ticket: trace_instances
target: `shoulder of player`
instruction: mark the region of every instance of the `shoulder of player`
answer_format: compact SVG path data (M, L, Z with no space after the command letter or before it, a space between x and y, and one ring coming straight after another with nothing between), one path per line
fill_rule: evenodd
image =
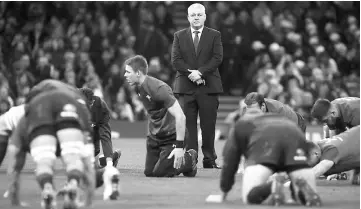
M160 89L165 88L170 88L169 85L162 81L158 79L151 76L148 76L147 82L145 86L146 90L149 94L156 95L158 94Z

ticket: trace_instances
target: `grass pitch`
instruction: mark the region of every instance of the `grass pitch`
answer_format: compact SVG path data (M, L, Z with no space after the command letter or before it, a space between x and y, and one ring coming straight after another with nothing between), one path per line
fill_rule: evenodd
M128 209L138 208L151 209L155 208L180 209L203 209L215 208L219 209L226 208L268 208L271 206L245 206L240 199L241 193L241 175L237 176L236 183L229 195L228 202L221 204L213 204L205 203L206 197L210 194L219 194L219 182L220 170L210 169L203 169L200 162L197 177L193 178L188 178L181 176L173 178L148 178L144 176L143 171L145 156L145 139L121 139L113 141L113 146L122 150L122 155L118 165L121 175L121 194L119 200L111 202L104 202L102 199L103 188L99 188L96 192L96 196L91 208L102 209L117 209L121 208ZM325 208L350 209L358 209L360 206L360 187L351 185L349 181L332 181L318 180L319 191ZM21 187L21 199L30 204L29 209L40 209L40 190L32 173L34 166L32 161L28 159L25 172L22 176ZM7 178L4 171L7 165L6 160L0 173L0 189L1 195L5 191L7 184ZM222 163L221 154L224 142L219 140L216 144L216 150L219 157L218 162ZM65 175L59 174L55 179L57 188L61 187L65 181ZM0 197L0 209L9 209L10 205L8 200ZM289 206L282 206L282 208L304 208L303 206L291 205ZM58 208L62 208L61 201L58 201ZM202 157L200 152L199 160L201 163ZM59 167L59 161L56 166Z

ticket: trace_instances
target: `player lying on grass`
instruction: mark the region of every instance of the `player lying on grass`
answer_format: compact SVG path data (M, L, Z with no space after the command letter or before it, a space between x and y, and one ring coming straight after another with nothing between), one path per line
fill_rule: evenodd
M264 114L260 109L247 109L244 116L239 120L231 131L230 136L226 143L223 151L224 161L221 174L220 187L223 193L220 202L225 200L235 181L235 175L242 155L244 155L247 161L247 166L244 171L242 182L242 198L244 203L249 204L261 204L268 199L273 205L279 205L285 203L285 195L283 189L283 183L280 177L276 176L271 182L268 182L269 177L275 173L280 172L287 172L290 177L292 184L291 194L296 201L306 205L320 205L321 201L319 196L316 192L316 180L307 161L308 146L303 133L295 123L285 117L274 114Z
M21 129L26 130L25 134L20 138L12 140L9 148L14 155L25 155L29 151L36 165L36 169L35 173L37 181L42 191L41 198L41 204L43 208L54 208L56 204L56 194L53 182L54 171L53 169L58 150L65 166L67 178L67 187L68 191L64 199L64 209L77 208L79 203L78 202L77 191L81 180L87 175L86 181L87 185L85 190L87 203L91 203L94 187L95 174L93 165L91 162L91 155L88 154L86 158L83 153L86 139L85 133L90 133L90 127L88 124L90 120L90 115L83 99L79 94L65 90L52 90L37 95L26 105L25 116L20 120L16 129ZM16 166L10 163L10 171ZM89 176L88 172L94 175L94 176Z
M318 99L315 103L311 111L312 116L325 124L323 128L324 130L324 138L328 138L343 132L347 129L360 125L360 98L352 97L347 97L345 98L340 98L336 99L331 102L326 99Z
M184 152L183 145L184 144L186 119L182 110L178 102L174 96L170 87L162 81L147 75L148 71L148 64L144 57L137 55L125 61L125 72L124 76L130 85L134 85L139 96L148 114L148 134L146 144L147 151L144 174L148 177L172 177L183 173L184 176L193 177L197 174L197 152L192 149Z
M344 132L335 136L321 140L316 143L314 143L310 151L310 164L313 166L313 170L316 178L322 175L330 175L339 173L355 169L359 172L360 166L360 126L356 126ZM352 180L352 184L359 184L359 174L353 176Z

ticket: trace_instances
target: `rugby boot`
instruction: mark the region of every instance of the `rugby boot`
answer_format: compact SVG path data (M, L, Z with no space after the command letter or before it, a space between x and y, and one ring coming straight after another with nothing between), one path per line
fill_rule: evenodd
M46 183L44 186L42 193L41 207L45 209L54 209L56 208L55 193L53 186L51 183Z
M65 190L66 190L64 194L64 203L63 208L66 209L76 209L79 207L78 194L77 189L78 191L78 183L75 181L77 180L70 180L70 181L67 185Z
M103 199L106 200L117 200L120 194L119 171L115 167L111 166L106 166L105 169L103 176L104 186Z
M116 167L117 167L117 165L121 155L121 151L118 149L116 150L115 150L112 157L113 159L112 158L113 162L113 166Z
M273 177L272 181L271 192L271 196L270 203L275 206L279 206L285 203L285 197L284 190L284 186L283 186L286 180L285 176L281 174L275 174Z
M191 169L190 171L183 172L183 175L187 177L195 177L197 173L197 159L198 155L196 151L193 149L191 149L186 152L190 155L185 155L185 159L186 157L190 160L191 164L192 162ZM186 158L185 161L187 160Z
M303 178L299 178L297 180L296 178L295 184L298 188L298 195L297 195L301 203L307 206L318 206L318 207L322 205L321 199L320 197Z

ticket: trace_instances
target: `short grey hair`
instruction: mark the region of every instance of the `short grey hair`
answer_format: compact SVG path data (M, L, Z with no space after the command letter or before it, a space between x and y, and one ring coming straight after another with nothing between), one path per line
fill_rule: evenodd
M193 4L188 7L188 14L189 14L191 10L195 9L199 9L198 8L202 10L205 15L205 8L202 4L198 3L195 3Z

